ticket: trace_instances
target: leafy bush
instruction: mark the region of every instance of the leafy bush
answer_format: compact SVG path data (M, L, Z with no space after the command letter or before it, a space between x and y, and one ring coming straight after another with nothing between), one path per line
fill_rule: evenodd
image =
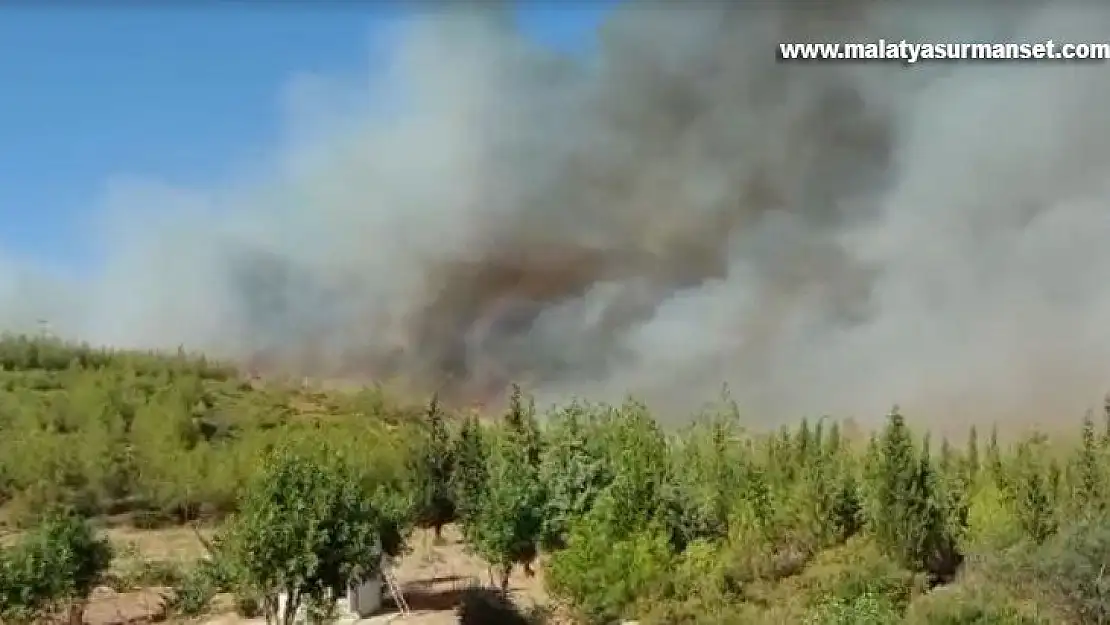
M53 511L44 516L39 526L15 546L3 551L0 561L0 616L4 621L17 622L49 619L65 612L69 620L80 622L86 600L94 586L101 580L111 561L112 549L107 540L97 538L88 522L69 511Z
M182 583L192 572L185 570L180 563L157 560L138 559L132 560L129 566L121 572L118 579L119 589L124 591L148 587L174 587Z
M1089 517L1064 527L1062 531L1041 545L1031 542L990 559L987 565L989 573L997 581L1009 587L1020 588L1028 595L1041 599L1043 604L1056 608L1067 616L1070 622L1095 625L1110 623L1110 578L1106 575L1107 564L1110 560L1110 521L1105 517Z
M209 566L201 565L192 570L175 585L173 594L167 606L169 611L189 617L194 617L204 613L219 590L218 581Z
M848 599L829 599L810 611L806 619L807 625L887 625L900 621L900 615L890 599L879 593L868 592Z
M917 599L909 606L905 621L908 625L1048 625L1060 621L1041 614L1009 596L1005 588L995 585L985 585L962 581L947 588L942 588Z

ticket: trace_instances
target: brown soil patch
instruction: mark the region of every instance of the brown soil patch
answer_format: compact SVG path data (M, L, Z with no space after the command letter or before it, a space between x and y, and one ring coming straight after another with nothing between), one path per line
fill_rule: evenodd
M196 535L198 531L206 539L211 537L212 531L208 529L195 530L191 527L177 527L155 530L140 530L123 527L114 527L104 531L116 550L118 556L139 558L145 560L188 562L205 556L205 548Z
M169 589L146 589L135 592L118 593L106 588L99 588L93 593L85 612L84 622L88 625L133 625L165 621L165 599L163 593Z

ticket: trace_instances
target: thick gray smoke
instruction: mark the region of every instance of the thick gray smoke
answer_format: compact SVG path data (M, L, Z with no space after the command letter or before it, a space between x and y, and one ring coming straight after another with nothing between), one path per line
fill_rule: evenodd
M716 395L724 382L751 417L769 420L819 413L879 416L893 403L934 420L1052 420L1077 416L1110 386L1110 66L1102 63L783 64L775 56L780 41L1040 41L1110 42L1110 8L1061 2L909 8L898 3L845 0L834 3L706 3L687 10L627 6L605 24L599 56L584 64L535 49L490 15L435 14L404 28L384 83L349 87L404 94L400 112L332 116L325 105L292 122L296 136L266 180L231 189L185 191L147 186L118 189L102 237L107 263L102 273L73 285L16 265L3 285L12 323L48 317L56 332L119 346L192 346L247 360L257 367L333 379L397 378L478 397L519 379L550 401L573 394L612 401L632 392L668 411L693 408Z

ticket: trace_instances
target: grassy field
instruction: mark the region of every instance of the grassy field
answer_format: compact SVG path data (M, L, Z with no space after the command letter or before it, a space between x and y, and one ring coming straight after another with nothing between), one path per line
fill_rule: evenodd
M231 367L186 354L166 355L98 350L49 340L9 337L0 342L0 543L12 554L23 537L33 535L44 511L63 506L89 519L112 541L114 560L100 582L127 594L164 586L166 596L183 593L214 535L249 502L265 459L291 442L323 446L375 493L406 503L398 509L409 547L399 569L410 588L444 579L498 579L502 573L523 604L543 604L530 618L598 624L635 616L643 623L987 624L1110 623L1110 583L1100 573L1110 561L1110 422L1076 419L1074 430L998 442L1006 434L972 430L959 441L930 439L895 412L871 436L825 419L774 432L749 432L727 403L691 418L689 428L664 432L642 405L602 406L573 403L541 416L520 396L508 412L480 422L427 404L400 404L379 389L324 391L246 380ZM234 607L235 600L213 601L235 589L211 587L208 599L175 617ZM98 622L95 596L85 620ZM447 528L438 542L431 530L418 530L442 525ZM437 605L443 619L452 605Z

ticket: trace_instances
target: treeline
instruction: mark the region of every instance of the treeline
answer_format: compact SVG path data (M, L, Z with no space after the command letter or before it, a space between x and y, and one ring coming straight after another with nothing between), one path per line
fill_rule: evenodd
M734 409L706 416L679 433L665 434L642 405L613 407L572 404L540 419L518 393L500 425L489 427L465 420L452 440L433 411L411 474L425 477L412 487L422 525L458 522L470 547L501 570L503 584L512 566L528 566L542 552L548 589L583 622L602 623L633 617L644 623L818 623L822 624L897 623L1106 623L1110 617L1110 584L1102 575L1110 559L1110 529L1106 515L1110 494L1110 408L1099 430L1090 418L1083 420L1081 443L1076 451L1053 448L1045 436L1033 436L1003 450L994 431L984 442L973 427L959 450L945 440L934 450L928 438L915 437L896 408L864 445L848 439L835 421L818 420L762 437L745 432Z
M1110 622L1110 583L1104 574L1110 555L1110 408L1103 423L1083 419L1078 445L1062 447L1039 435L1003 447L993 431L982 440L975 428L958 444L916 435L896 409L870 438L851 438L832 420L807 421L769 435L746 432L734 408L725 405L678 432L664 432L642 405L607 406L573 403L541 416L519 390L495 424L447 413L433 400L419 412L390 409L380 396L313 399L318 415L298 416L304 398L284 391L249 391L231 376L202 376L199 362L181 356L138 374L139 356L111 355L107 366L11 367L9 379L85 380L87 397L128 397L109 408L61 411L85 428L106 428L102 444L126 453L104 456L102 464L143 467L159 458L141 450L136 423L157 431L156 407L181 411L182 383L209 398L163 431L161 451L237 467L224 473L196 466L201 479L162 463L159 478L130 473L129 489L106 490L109 470L52 491L29 491L33 476L0 454L11 505L31 496L46 506L64 505L86 515L126 500L150 510L207 508L231 513L212 545L212 556L182 583L175 606L196 613L217 590L234 591L243 605L277 618L277 593L282 590L323 619L331 605L328 591L384 553L401 555L413 527L459 526L467 546L491 564L504 587L513 568L541 566L555 607L586 624L638 617L641 623L714 625L759 623L1008 625ZM81 593L72 582L31 584L19 563L68 539L90 545L80 530L57 531L71 515L54 515L21 546L5 551L0 568L0 600L40 613L60 596L79 604ZM30 408L12 420L4 410L0 436L73 437L81 428L59 429L52 418L34 420ZM62 405L75 390L62 384L36 389L8 383L5 393L37 399L40 407ZM119 406L134 406L128 430L103 425L123 420ZM18 585L44 588L36 597L16 597ZM85 546L90 558L100 563L104 552Z

